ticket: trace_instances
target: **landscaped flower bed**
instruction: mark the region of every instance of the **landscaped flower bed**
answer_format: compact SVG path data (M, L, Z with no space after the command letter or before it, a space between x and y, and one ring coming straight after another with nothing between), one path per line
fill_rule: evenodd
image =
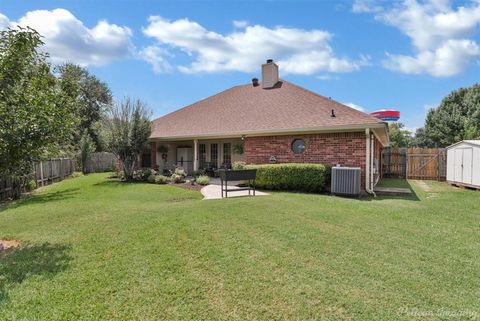
M160 175L157 171L149 168L141 169L134 171L133 177L135 181L146 182L153 184L168 184L173 185L184 188L194 190L200 190L204 186L208 185L210 179L208 176L199 174L195 177L188 179L184 168L178 167L171 171L169 176L164 175Z

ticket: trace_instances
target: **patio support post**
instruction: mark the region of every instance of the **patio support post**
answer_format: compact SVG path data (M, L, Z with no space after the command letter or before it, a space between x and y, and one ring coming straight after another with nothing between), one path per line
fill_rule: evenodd
M193 167L194 171L197 171L198 169L198 139L195 139L194 142L194 160Z

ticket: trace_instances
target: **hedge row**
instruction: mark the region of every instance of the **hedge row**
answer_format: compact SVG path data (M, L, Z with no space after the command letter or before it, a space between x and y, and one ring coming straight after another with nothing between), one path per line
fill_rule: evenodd
M246 164L245 169L257 169L256 186L261 189L274 190L296 191L311 192L320 192L325 191L330 181L330 174L331 170L329 166L320 164L300 163L288 163L286 164L247 165Z

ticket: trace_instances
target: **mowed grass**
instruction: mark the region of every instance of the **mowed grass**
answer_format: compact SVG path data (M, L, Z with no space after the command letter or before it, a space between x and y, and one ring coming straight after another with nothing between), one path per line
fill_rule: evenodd
M0 260L0 320L410 320L419 318L423 320L447 319L455 312L458 319L478 318L480 311L480 192L456 189L443 183L427 182L432 190L427 193L411 182L416 195L408 199L379 198L358 200L322 195L291 193L274 193L269 196L202 201L200 193L169 186L122 183L107 179L108 174L95 174L65 181L42 189L26 200L8 205L0 210L0 237L18 238L23 245Z
M408 180L404 179L390 178L383 178L378 182L377 187L384 187L403 188L409 188L411 189L412 187Z

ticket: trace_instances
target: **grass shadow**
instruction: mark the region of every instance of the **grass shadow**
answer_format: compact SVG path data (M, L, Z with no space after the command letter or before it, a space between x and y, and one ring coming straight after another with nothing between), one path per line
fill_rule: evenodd
M23 195L20 199L13 201L7 201L0 205L0 212L5 210L19 207L23 205L48 203L52 202L65 200L74 197L80 189L78 188L71 188L67 189L54 192L42 193L36 193Z
M7 250L0 255L0 305L7 299L9 290L22 283L28 278L32 276L41 276L49 278L53 277L58 273L64 271L68 266L72 258L69 253L72 247L65 245L58 245L47 243L41 244L26 244L17 248Z
M104 180L103 180L100 182L93 184L93 186L108 187L120 186L125 185L144 184L149 184L146 182L142 181L128 180L130 181L125 180L121 180L117 178L110 178L108 177Z
M390 194L376 193L378 194L375 198L371 197L368 197L364 200L384 200L393 199L413 201L420 201L420 199L413 188L408 180L404 179L400 179L384 178L377 184L375 188L381 187L390 188L407 188L411 190L411 194L396 194L394 193Z

